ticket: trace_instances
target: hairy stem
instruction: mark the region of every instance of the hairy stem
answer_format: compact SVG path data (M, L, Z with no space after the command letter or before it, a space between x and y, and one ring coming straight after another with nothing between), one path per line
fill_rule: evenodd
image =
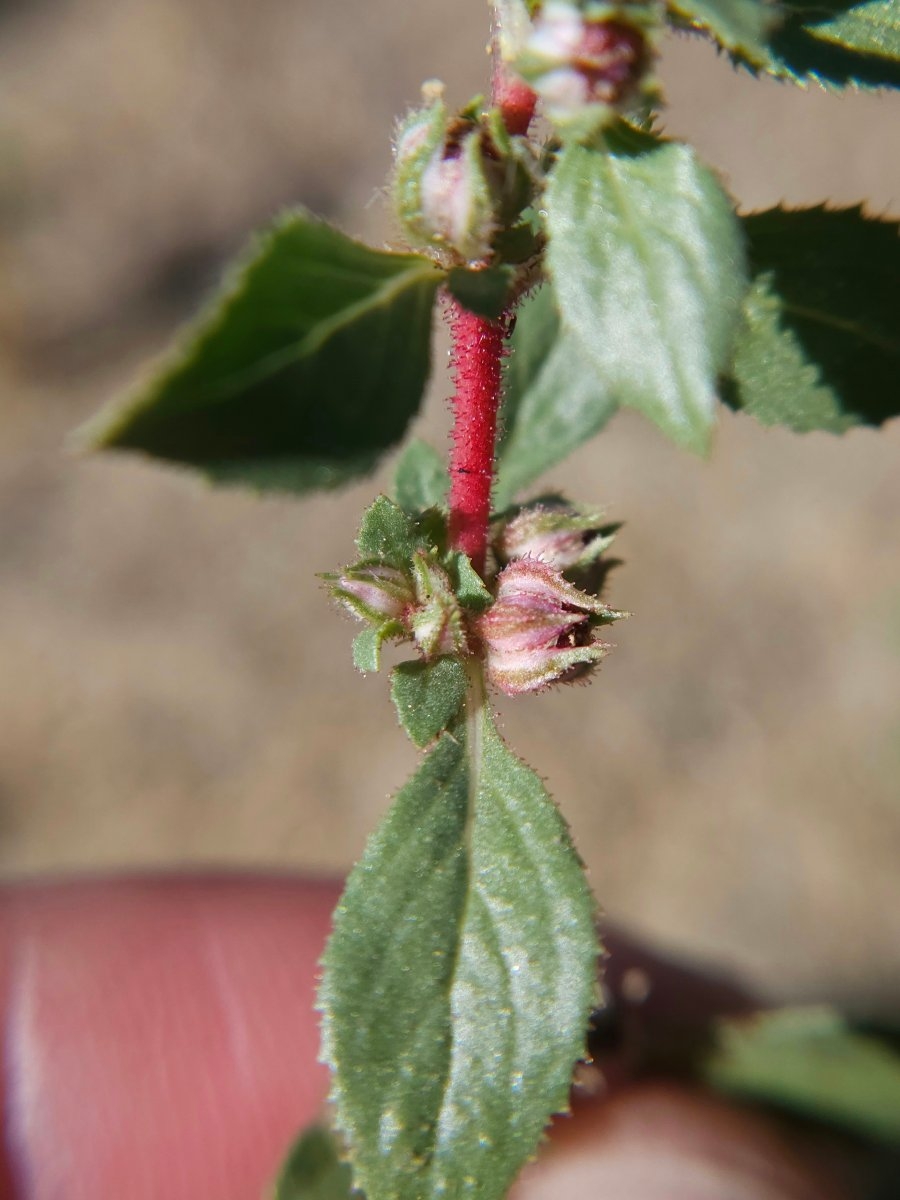
M451 302L450 318L453 343L452 360L456 390L452 402L454 416L453 445L450 462L449 530L451 545L469 555L477 572L484 573L493 480L498 411L502 392L502 361L510 314L495 322L464 309L455 300ZM526 134L534 113L536 95L525 83L507 70L501 58L496 28L492 40L492 102L500 108L506 127L513 136Z
M498 410L501 396L502 373L501 368L506 330L506 321L493 321L473 313L452 300L450 317L453 342L452 359L456 388L452 403L454 412L453 443L450 460L449 534L452 546L468 555L477 571L484 572L493 479Z

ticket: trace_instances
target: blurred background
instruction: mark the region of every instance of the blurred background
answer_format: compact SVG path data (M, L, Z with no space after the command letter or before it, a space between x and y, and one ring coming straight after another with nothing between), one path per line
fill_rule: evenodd
M191 313L252 228L297 201L379 245L391 236L382 196L393 119L416 100L422 79L441 76L458 103L486 86L485 0L419 4L390 0L344 5L310 0L0 0L0 861L6 877L208 864L345 872L416 759L396 727L383 677L358 678L350 665L351 624L331 608L314 574L351 559L358 515L388 476L303 502L211 490L190 476L128 458L77 459L63 452L66 433L127 384ZM711 462L690 459L635 416L619 415L603 435L547 480L624 521L610 602L634 611L589 693L578 688L503 706L503 731L545 777L569 820L609 917L682 952L718 958L776 997L825 997L883 1010L900 1003L900 477L900 421L882 431L794 437L725 413ZM900 216L900 166L890 147L899 100L808 92L739 75L706 44L677 38L664 51L668 132L692 138L747 209L830 199ZM448 389L441 348L420 431L445 445Z

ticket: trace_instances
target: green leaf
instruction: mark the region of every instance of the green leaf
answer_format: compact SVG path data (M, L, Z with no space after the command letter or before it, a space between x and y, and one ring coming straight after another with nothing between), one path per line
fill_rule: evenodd
M222 481L298 491L336 486L373 468L382 454L399 441L417 408L429 373L431 320L435 291L443 276L427 258L374 251L299 210L284 217L254 243L250 253L205 314L149 382L132 397L100 414L81 434L88 445L136 450L196 467Z
M497 734L479 680L472 680L465 721L442 735L396 801L348 880L325 956L321 991L325 1056L333 1071L333 1100L354 1161L354 1180L370 1200L431 1200L444 1196L499 1200L535 1147L551 1114L566 1108L573 1064L583 1051L587 1018L593 1001L597 950L591 898L564 822L536 776L512 755Z
M560 328L555 295L551 284L544 284L540 290L524 301L517 312L517 322L511 341L512 353L506 364L506 385L501 417L502 436L498 452L498 468L495 502L498 509L506 507L519 493L603 427L616 408L595 366L582 351L574 335Z
M608 139L609 150L574 145L564 148L551 175L546 198L550 239L548 258L564 327L571 331L605 383L610 401L640 409L678 443L700 451L707 449L714 418L717 376L729 361L746 286L741 230L731 203L713 173L699 163L690 147L630 132Z
M416 524L412 517L386 496L382 495L364 512L356 542L361 560L376 560L401 569L408 568L414 552L421 546Z
M430 507L439 507L444 505L449 484L447 463L435 449L420 439L413 439L404 450L395 468L395 497L400 506L408 513L415 514Z
M768 60L768 34L778 19L778 8L764 0L670 0L669 10L693 27L709 32L725 49L740 53L751 63L762 64Z
M835 1124L873 1140L900 1145L900 1055L883 1040L854 1031L849 1021L828 1007L777 1010L752 1017L723 1020L718 1028L717 1048L701 1072L712 1085L729 1093L784 1108L803 1116Z
M824 4L825 8L832 7L834 15L825 20L813 19L809 24L816 37L856 51L896 60L900 59L900 4L895 0L869 0L869 2L848 5L843 3ZM818 11L823 11L820 4Z
M498 319L508 307L511 285L515 277L515 269L507 265L477 270L454 268L449 271L447 278L447 288L456 300L470 311L493 320Z
M466 695L466 674L461 660L450 657L443 657L430 662L410 661L399 664L392 673L391 694L401 724L414 743L420 747L426 747L456 719Z
M900 413L900 311L896 292L900 269L898 222L865 217L860 207L836 210L818 207L792 211L777 208L744 218L754 282L745 302L745 324L739 335L732 372L734 387L726 399L735 407L751 413L764 424L783 424L799 432L819 429L837 433L859 424L877 425Z
M828 87L900 88L900 4L895 0L873 0L855 4L842 0L788 0L784 7L784 23L772 34L769 58L764 68L771 74L798 82L814 81Z
M327 1129L312 1126L302 1134L292 1149L278 1179L272 1200L350 1200L352 1194L352 1174L350 1166L341 1160L336 1139Z

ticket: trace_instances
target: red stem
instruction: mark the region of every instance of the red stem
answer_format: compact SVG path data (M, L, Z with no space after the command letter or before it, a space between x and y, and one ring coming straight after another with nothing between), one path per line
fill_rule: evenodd
M455 420L450 461L449 532L451 546L468 554L479 574L484 570L491 503L498 410L501 396L501 369L506 331L506 321L492 321L469 311L451 300L452 361L456 387L453 403Z
M505 339L509 328L508 313L498 322L471 313L454 300L449 303L453 346L452 363L456 388L452 403L454 415L453 444L450 460L449 533L451 547L466 553L479 573L484 571L487 547L497 427L497 417L502 391L502 363ZM536 96L524 82L505 70L495 36L493 42L492 100L500 108L507 130L514 135L525 135L534 113Z

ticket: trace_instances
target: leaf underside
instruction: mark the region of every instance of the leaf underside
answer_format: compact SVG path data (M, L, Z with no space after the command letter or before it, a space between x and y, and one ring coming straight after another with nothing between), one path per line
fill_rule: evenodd
M548 282L520 305L505 371L505 393L501 411L495 506L502 510L523 490L604 426L616 408L594 363L582 351L574 335L561 328L553 287Z
M499 1200L536 1146L551 1114L566 1108L573 1063L583 1051L586 1023L592 1005L597 952L592 901L562 818L535 775L506 749L482 700L470 700L467 717L443 733L394 804L347 883L324 959L325 972L320 992L326 1060L332 1068L337 1121L353 1151L355 1181L370 1200L425 1200L441 1196Z
M418 406L429 373L432 308L441 273L423 256L382 253L356 242L301 210L282 217L273 228L258 238L244 262L180 346L136 395L100 414L81 435L89 445L136 450L198 468L219 481L298 491L336 486L374 468L382 454L399 441Z
M727 400L733 407L749 412L764 424L783 424L801 433L818 429L838 433L858 424L878 425L900 413L900 307L897 303L897 281L900 276L900 241L897 222L866 217L859 207L837 210L818 207L802 210L775 209L743 218L754 280L745 303L745 323L739 335Z
M611 401L639 409L679 443L702 452L708 446L717 400L717 377L729 362L746 286L742 233L731 203L711 171L698 162L691 148L629 132L611 144L611 153L573 144L564 149L550 178L546 199L550 236L548 265L555 287L564 328L570 330L604 382Z

